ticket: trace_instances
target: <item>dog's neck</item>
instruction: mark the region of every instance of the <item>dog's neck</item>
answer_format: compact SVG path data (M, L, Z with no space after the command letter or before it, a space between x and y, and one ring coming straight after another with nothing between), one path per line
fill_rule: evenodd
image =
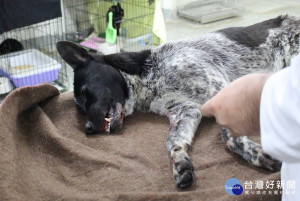
M137 75L132 75L122 72L121 73L125 80L127 85L128 91L128 98L126 99L125 106L126 112L126 116L131 115L134 111L135 110L143 111L145 110L141 108L141 101L142 103L144 99L141 95L143 90L143 85L141 77Z
M132 77L136 77L138 76L133 76L123 72L121 72L121 73L125 80L127 85L128 91L128 98L126 100L125 104L126 116L131 115L134 111L135 106L136 102L136 92L134 90L135 85L134 82L135 79Z
M151 54L152 50L144 50L139 52L130 52L118 53L105 56L104 59L105 63L109 64L120 71L126 82L128 90L128 97L125 104L126 116L132 114L134 110L147 111L148 107L144 100L147 95L147 91L144 86L143 82L143 78L147 73L148 69L152 63L151 58Z

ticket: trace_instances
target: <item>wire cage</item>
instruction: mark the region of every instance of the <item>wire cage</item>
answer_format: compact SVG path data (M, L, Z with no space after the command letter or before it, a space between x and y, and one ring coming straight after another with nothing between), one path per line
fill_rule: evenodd
M106 54L125 51L137 51L149 48L154 45L159 44L159 40L153 34L153 21L155 8L154 1L144 0L89 0L88 0L75 3L70 1L65 2L64 15L64 19L66 35L66 39L73 41L93 51L98 51ZM108 21L108 13L109 11L113 12L113 25L118 34L116 44L111 44L105 43L105 32Z
M0 35L0 103L2 97L12 90L19 87L49 82L55 85L62 91L72 89L73 70L61 59L56 49L56 43L61 40L67 40L72 41L91 51L97 51L104 54L108 54L126 51L137 51L150 48L160 43L160 39L153 34L153 25L155 9L155 0L57 0L60 5L59 16L52 19L9 30ZM108 23L108 13L113 12L113 26L117 31L117 38L114 44L107 43L105 39L105 33Z
M32 25L11 30L0 35L0 80L0 94L5 94L16 88L24 86L40 84L45 82L49 82L53 84L63 91L68 88L68 75L65 62L63 62L57 51L55 46L57 41L59 41L63 39L62 21L60 17Z

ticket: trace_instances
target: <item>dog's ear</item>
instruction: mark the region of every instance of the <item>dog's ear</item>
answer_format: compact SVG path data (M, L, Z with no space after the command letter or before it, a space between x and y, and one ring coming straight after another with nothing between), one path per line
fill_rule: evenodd
M136 52L124 52L113 54L107 55L103 57L105 62L110 65L126 73L133 75L140 75L144 72L145 68L146 60L150 57L151 53L151 50L142 50L144 51Z
M81 67L82 67L92 58L89 54L87 50L72 42L68 41L59 41L58 43L57 41L56 47L59 53L64 60L74 69Z

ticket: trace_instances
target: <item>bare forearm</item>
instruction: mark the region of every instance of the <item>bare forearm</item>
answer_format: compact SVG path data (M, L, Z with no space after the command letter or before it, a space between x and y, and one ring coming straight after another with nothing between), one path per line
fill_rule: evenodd
M215 96L210 100L205 103L202 107L202 115L208 117L214 116L219 124L230 129L232 136L250 135L259 133L259 113L260 101L262 90L264 85L267 80L272 74L251 74L240 78L236 80L223 89Z

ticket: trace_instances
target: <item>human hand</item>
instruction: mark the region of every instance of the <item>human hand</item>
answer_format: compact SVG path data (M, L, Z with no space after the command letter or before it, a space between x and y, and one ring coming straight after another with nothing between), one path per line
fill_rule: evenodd
M206 102L201 108L202 115L205 117L215 117L218 124L229 129L231 133L231 136L236 137L247 135L260 134L259 116L260 100L262 91L264 84L271 74L249 74L238 79L234 81L218 93L211 99Z

